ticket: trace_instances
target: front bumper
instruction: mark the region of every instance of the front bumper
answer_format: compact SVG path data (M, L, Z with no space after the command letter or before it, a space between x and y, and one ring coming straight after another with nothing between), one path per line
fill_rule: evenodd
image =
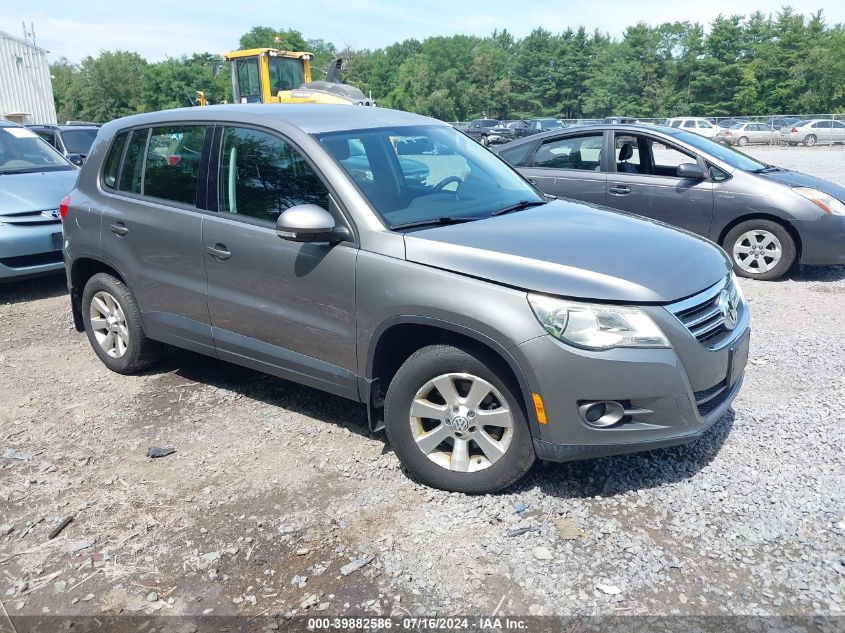
M792 223L799 235L801 243L800 263L810 265L828 265L845 264L845 216L838 216L830 214L826 214L816 220L793 220Z
M61 250L56 248L60 243L60 237L53 237L54 233L61 237L62 228L60 223L20 225L6 223L0 226L0 281L13 280L62 270L64 266Z
M644 308L664 332L674 347L669 349L617 349L595 352L573 348L547 335L530 340L512 349L521 367L530 369L524 373L531 389L543 398L547 422L535 426L534 446L538 458L556 461L567 461L648 450L687 443L696 440L724 415L742 386L749 333L746 306L737 330L717 349L710 349L697 341L675 317L662 307L651 306ZM624 406L626 414L620 423L606 428L597 428L588 424L579 413L579 406L594 401L616 401Z

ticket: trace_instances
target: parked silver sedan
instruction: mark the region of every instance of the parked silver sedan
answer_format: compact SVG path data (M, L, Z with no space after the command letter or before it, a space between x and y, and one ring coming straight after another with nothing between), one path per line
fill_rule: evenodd
M812 146L818 143L845 143L845 122L827 119L812 119L794 123L794 125L781 127L781 138L792 146L802 143L806 146Z
M717 136L718 140L734 145L743 146L754 143L773 144L779 142L781 134L779 130L775 130L771 126L761 123L744 122L740 123L736 123L726 130L721 128Z

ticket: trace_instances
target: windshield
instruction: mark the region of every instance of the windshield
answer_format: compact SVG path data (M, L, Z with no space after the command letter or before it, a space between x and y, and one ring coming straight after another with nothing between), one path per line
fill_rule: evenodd
M96 137L98 129L80 129L76 130L62 130L62 139L68 153L73 153L87 155Z
M21 127L9 126L11 127L0 127L0 174L40 171L50 171L75 169L76 168L50 145L29 129Z
M269 70L271 93L275 95L277 92L291 90L298 88L304 83L304 64L302 60L294 58L269 57Z
M723 161L732 167L746 171L753 171L765 168L766 164L753 159L746 155L729 147L693 133L672 130L671 135L678 139Z
M381 128L319 135L318 139L333 157L343 167L373 208L390 228L426 222L436 223L441 220L462 221L488 217L496 212L519 203L538 203L544 201L533 188L504 162L470 138L448 126L410 126L394 128Z

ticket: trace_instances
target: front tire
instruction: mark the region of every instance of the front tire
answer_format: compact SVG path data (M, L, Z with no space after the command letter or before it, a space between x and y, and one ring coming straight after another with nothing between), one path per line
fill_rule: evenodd
M734 269L737 275L748 278L762 280L773 280L781 277L791 269L795 261L797 252L794 240L784 227L774 222L760 219L743 222L731 229L725 237L723 247L731 256Z
M84 288L82 299L82 311L86 334L93 349L102 362L111 370L121 374L133 374L148 368L159 356L160 346L146 337L135 297L126 285L118 279L106 273L98 273L90 278Z
M476 494L486 494L496 492L516 482L529 470L535 459L533 444L525 414L516 393L517 389L501 361L489 353L443 345L433 345L421 349L410 356L400 368L389 385L385 402L385 423L388 438L403 466L426 485L449 491Z
M805 146L810 147L815 145L817 141L817 137L814 135L809 135L804 139L803 143Z

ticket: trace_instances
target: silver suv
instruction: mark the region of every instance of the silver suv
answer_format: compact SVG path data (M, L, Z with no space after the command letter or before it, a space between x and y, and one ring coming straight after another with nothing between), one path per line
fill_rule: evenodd
M86 332L95 352L112 371L129 374L147 368L165 344L189 349L366 403L372 430L384 429L401 462L422 482L448 490L478 493L494 492L518 480L538 458L563 461L677 445L696 439L727 410L741 386L749 342L747 306L725 254L706 240L664 225L573 202L550 201L500 159L448 125L420 116L392 110L335 106L230 105L142 114L104 125L64 209L65 257L75 325Z

